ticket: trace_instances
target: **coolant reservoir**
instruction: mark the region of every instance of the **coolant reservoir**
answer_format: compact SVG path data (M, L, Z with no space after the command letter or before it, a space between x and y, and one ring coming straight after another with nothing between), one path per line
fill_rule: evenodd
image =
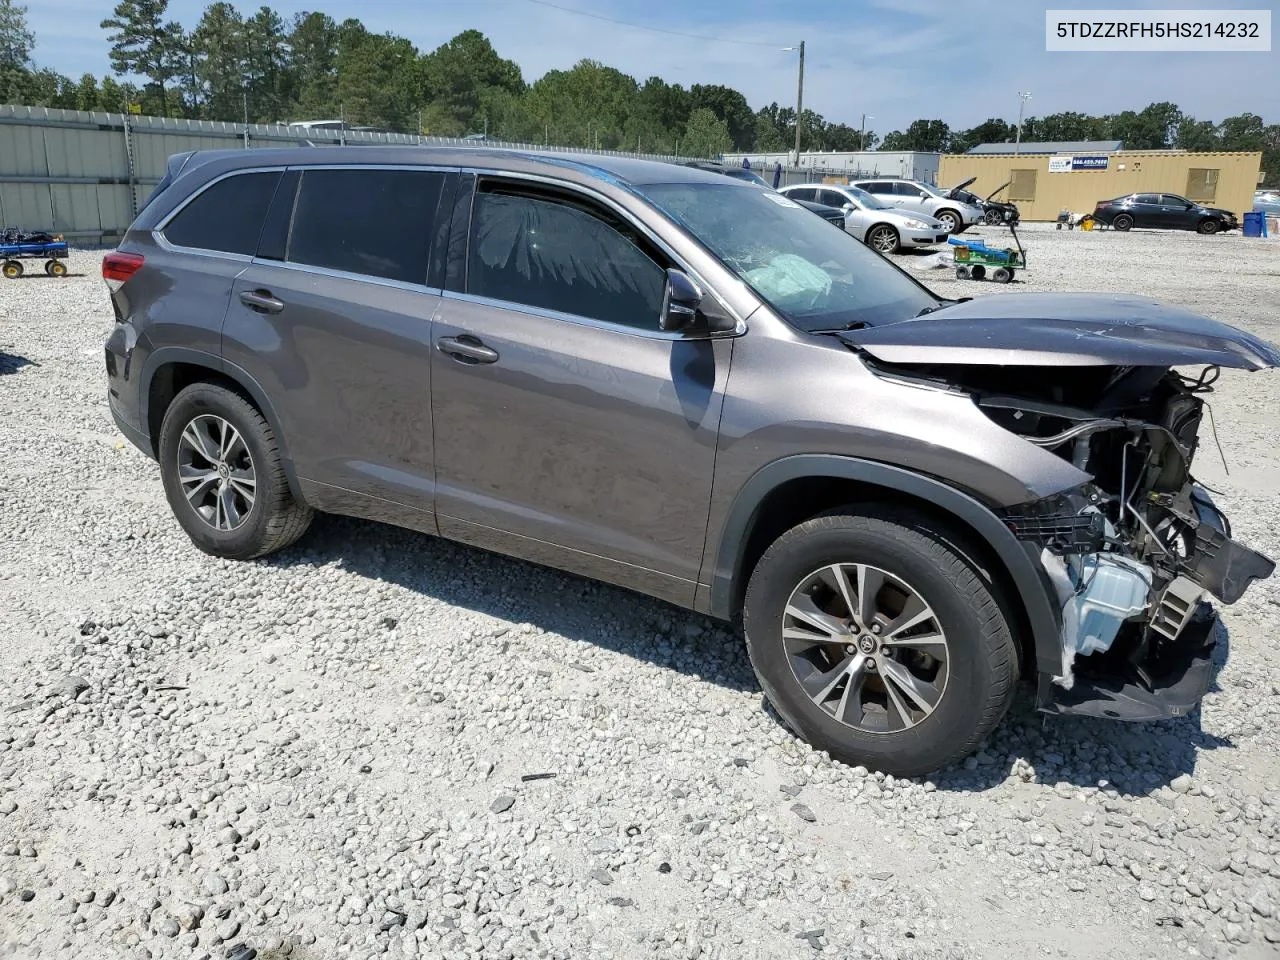
M1073 646L1078 654L1084 656L1109 649L1124 621L1142 612L1148 606L1153 574L1147 566L1130 559L1111 554L1093 554L1073 559L1068 564L1072 580L1081 585L1071 601L1075 611L1076 637Z

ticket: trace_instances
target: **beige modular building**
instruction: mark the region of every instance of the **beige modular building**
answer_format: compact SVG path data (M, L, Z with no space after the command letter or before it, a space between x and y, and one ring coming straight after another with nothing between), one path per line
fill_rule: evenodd
M1252 208L1261 162L1261 152L1114 151L1103 153L1013 153L1011 143L1007 153L944 155L939 163L938 184L948 188L970 177L978 178L968 189L983 198L1006 181L1012 182L996 199L1014 202L1025 221L1054 221L1063 210L1078 214L1092 212L1097 201L1139 192L1174 193L1203 204L1226 209L1240 216Z

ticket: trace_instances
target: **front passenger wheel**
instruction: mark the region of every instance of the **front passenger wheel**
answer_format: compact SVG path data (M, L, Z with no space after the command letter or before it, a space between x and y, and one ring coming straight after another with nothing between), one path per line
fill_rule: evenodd
M1200 234L1208 235L1217 233L1221 229L1221 224L1218 220L1212 219L1204 219L1198 225L1197 229Z
M767 550L752 573L745 598L744 621L750 657L766 696L791 728L812 745L843 762L910 777L935 771L972 753L1003 717L1014 692L1017 659L1013 639L991 583L923 515L886 506L821 515L788 531Z
M895 228L886 224L880 224L873 227L869 232L866 239L867 245L879 252L885 254L897 252L901 245L899 235Z
M247 560L282 549L297 540L309 526L314 511L293 500L274 433L259 411L241 395L217 384L197 383L182 390L166 410L160 431L159 458L165 493L174 515L193 543L205 553L228 559Z

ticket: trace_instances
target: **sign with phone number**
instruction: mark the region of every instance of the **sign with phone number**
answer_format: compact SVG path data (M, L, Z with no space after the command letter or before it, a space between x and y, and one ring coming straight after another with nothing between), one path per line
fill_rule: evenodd
M1108 170L1109 157L1104 156L1049 157L1048 172L1067 172L1075 170Z

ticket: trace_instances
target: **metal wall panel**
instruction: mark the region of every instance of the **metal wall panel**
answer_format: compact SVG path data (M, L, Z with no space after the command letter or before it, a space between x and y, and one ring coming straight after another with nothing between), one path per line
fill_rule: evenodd
M312 130L281 125L224 123L71 111L0 104L0 225L62 232L75 241L97 243L120 237L163 175L169 155L192 150L233 149L249 148L339 144L475 145L458 139L352 131ZM622 152L552 147L561 152L618 155ZM535 151L547 148L529 144L498 144ZM653 159L673 159L658 155L643 155ZM132 171L128 144L132 142Z

